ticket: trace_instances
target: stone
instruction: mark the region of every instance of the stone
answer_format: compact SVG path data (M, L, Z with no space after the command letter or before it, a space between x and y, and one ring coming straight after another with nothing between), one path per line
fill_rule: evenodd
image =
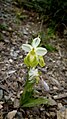
M0 111L3 107L0 103Z
M0 89L0 101L3 97L3 91L4 90Z
M56 101L51 98L49 98L49 104L50 106L54 106L57 105Z
M53 86L54 91L55 90L57 90L59 89L55 86Z
M14 108L18 108L20 104L19 105L19 101L20 100L16 99L14 101Z
M50 112L50 116L53 117L55 117L55 112Z
M63 106L62 103L58 103L58 107L60 110Z
M12 111L7 114L7 118L10 119L14 119L12 118L16 115L17 111L18 110L14 110Z
M55 100L65 98L67 97L67 93L63 93L63 94L54 95L53 97Z
M57 119L67 119L67 109L63 109L65 110L61 110L57 111Z

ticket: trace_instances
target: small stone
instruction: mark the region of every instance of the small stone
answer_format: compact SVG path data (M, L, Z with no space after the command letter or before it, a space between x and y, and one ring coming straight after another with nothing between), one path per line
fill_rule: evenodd
M3 34L7 33L5 32L7 31L2 31Z
M46 112L46 115L49 117L50 116L48 112Z
M22 59L23 57L23 55L21 55L18 57Z
M12 31L12 28L10 27L7 29L10 31Z
M42 107L41 106L40 111L44 111L46 109Z
M55 117L55 112L50 112L50 116L53 117Z
M14 102L14 98L12 97L10 98L12 102Z
M58 111L57 112L57 119L67 119L67 109L66 108Z
M0 103L0 109L4 108L3 107Z
M0 89L0 101L2 99L3 95L3 91L4 90Z
M57 90L59 89L55 86L53 86L54 91L55 90Z
M7 114L7 118L10 119L14 119L12 118L16 115L17 111L18 110L14 110L12 111Z
M19 105L19 101L20 100L16 99L14 101L14 108L18 108L20 104Z
M5 96L7 95L4 96L5 100L9 100L9 96Z
M58 80L54 79L56 78L50 77L50 79L53 83L53 84L58 86L59 88L60 86L60 82L59 84Z
M0 112L0 119L3 119L3 113L1 109Z
M49 98L49 103L52 107L53 106L57 105L56 101L51 98Z
M11 59L9 59L9 62L12 63L14 61Z
M8 74L12 74L16 72L16 70L11 70L6 73Z
M1 105L5 103L1 101L0 102Z
M65 73L65 76L67 76L67 70Z
M27 33L26 29L23 29L23 33L24 35L28 35L28 31Z
M63 93L63 94L54 95L53 97L55 100L65 98L67 97L67 93Z
M58 107L60 110L63 106L62 103L58 103Z

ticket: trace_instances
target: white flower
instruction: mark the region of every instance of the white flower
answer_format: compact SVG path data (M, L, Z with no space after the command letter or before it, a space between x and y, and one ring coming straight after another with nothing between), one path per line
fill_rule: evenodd
M29 80L30 80L34 77L38 77L39 76L38 69L33 68L29 70Z
M44 56L47 52L46 48L38 47L38 46L40 43L40 38L38 37L34 39L33 40L32 45L28 44L24 44L21 46L23 50L26 50L24 51L29 52L33 49L35 50L36 54L40 56Z

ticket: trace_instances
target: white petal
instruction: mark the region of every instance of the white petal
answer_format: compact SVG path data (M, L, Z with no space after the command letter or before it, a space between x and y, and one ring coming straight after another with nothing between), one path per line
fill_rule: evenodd
M20 47L27 52L29 52L32 48L32 46L28 44L24 44Z
M35 49L40 43L40 38L38 37L34 39L33 40L32 45Z
M39 47L35 49L37 50L36 51L37 55L44 56L47 52L47 50L45 48Z
M38 76L39 74L38 73L38 69L33 69L35 68L31 69L30 68L29 74L30 78L31 76L35 77L33 76Z

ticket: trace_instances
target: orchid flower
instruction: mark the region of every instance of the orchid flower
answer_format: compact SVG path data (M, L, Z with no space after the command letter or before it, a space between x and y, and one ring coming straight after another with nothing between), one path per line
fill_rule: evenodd
M46 49L42 47L38 47L38 46L40 43L40 38L38 37L34 39L33 40L32 45L28 44L24 44L22 45L22 49L26 51L24 52L28 52L27 56L24 58L24 61L26 65L32 67L36 67L38 64L42 67L45 65L44 60L42 56L44 56L47 52L47 50Z
M40 38L38 37L34 39L33 40L32 45L28 44L24 44L22 45L22 49L26 51L24 52L30 52L33 48L35 50L36 54L40 56L44 56L47 52L48 51L44 48L40 47L37 46L40 44Z

